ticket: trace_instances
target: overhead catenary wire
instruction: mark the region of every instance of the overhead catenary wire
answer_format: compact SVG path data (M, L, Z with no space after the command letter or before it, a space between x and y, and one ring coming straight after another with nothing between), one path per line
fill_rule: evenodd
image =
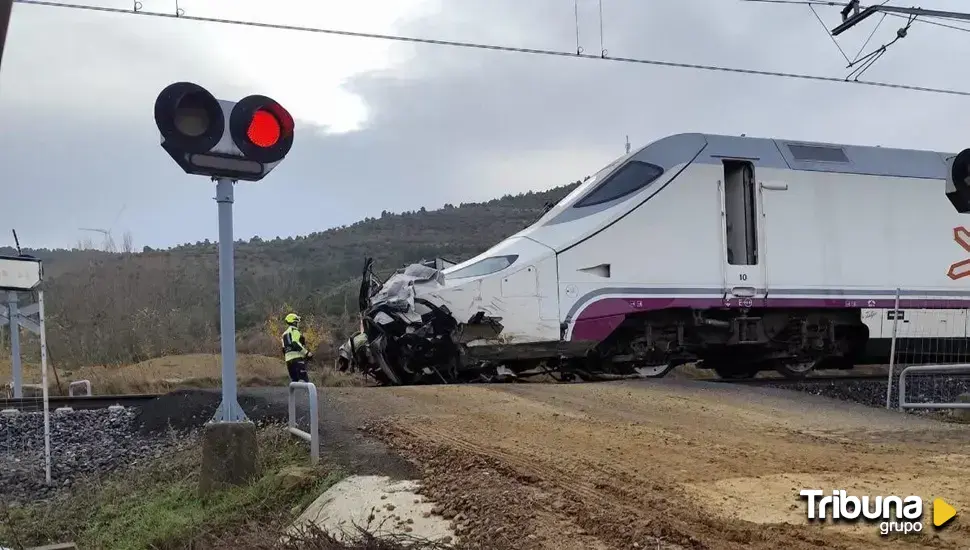
M891 46L908 35L908 31L914 22L926 23L966 32L970 32L970 28L955 26L924 19L929 16L919 20L920 15L915 13L903 14L880 10L882 16L873 28L855 56L850 60L835 37L818 14L815 7L821 5L848 8L851 4L840 2L821 0L741 0L747 2L775 4L800 5L808 6L825 33L836 46L847 62L847 68L854 69L847 75L846 80L857 80L883 56ZM907 19L906 25L897 30L895 38L865 55L861 54L889 15L896 17L902 17ZM878 9L889 4L889 0L884 0L879 5L867 9ZM846 17L846 13L843 9L843 22ZM856 10L861 8L856 4Z
M970 97L970 91L864 80L849 80L838 77L743 68L718 65L710 65L641 58L604 56L558 50L517 47L493 44L435 39L304 26L186 15L184 11L180 14L95 6L40 0L13 0L20 4L63 8L97 12L162 18L289 31L293 31L402 42L537 55L585 59L706 71L803 80L809 81L859 85L889 89L895 89L955 96Z
M815 9L814 4L808 4L808 6L819 23L830 37L832 42L836 47L847 63L851 64L852 62L844 51L841 46L835 38L835 37L828 33L827 29L824 22L819 15Z
M847 3L827 0L740 0L744 2L774 4L799 5L837 7L844 7ZM937 21L935 17L922 16L916 22L950 29L965 32L970 32L970 27L961 26ZM909 16L897 13L889 13L883 12L884 16L909 19Z

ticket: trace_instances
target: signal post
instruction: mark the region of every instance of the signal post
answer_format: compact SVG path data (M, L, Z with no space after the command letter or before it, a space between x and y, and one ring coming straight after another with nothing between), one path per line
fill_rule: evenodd
M161 134L161 146L187 174L207 176L216 183L216 201L218 205L219 249L220 326L222 365L222 400L213 418L206 426L203 447L203 459L200 489L203 493L224 484L245 483L255 471L257 451L254 424L248 420L237 399L233 233L232 205L234 201L234 184L238 181L260 181L289 153L294 137L294 121L289 112L273 99L260 95L250 95L236 102L216 99L209 91L194 83L180 82L167 86L157 97L154 110L156 124Z

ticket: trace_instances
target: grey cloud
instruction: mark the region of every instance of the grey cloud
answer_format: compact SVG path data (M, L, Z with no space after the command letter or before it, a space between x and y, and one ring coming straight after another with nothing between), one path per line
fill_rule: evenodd
M950 150L965 147L962 133L945 125L968 99L868 88L597 61L402 44L395 53L410 59L392 70L355 77L346 86L366 101L371 115L366 129L346 135L322 135L303 124L290 156L261 184L240 184L236 204L237 236L302 234L378 214L383 209L395 211L486 198L507 192L550 187L583 177L621 153L625 134L637 147L671 132L696 131ZM125 103L146 109L105 129L118 160L92 155L80 128L60 128L51 120L40 130L27 130L22 114L0 104L0 120L25 129L16 138L0 133L0 157L22 181L43 181L47 215L52 223L41 241L71 244L78 219L113 219L119 201L128 204L124 221L140 244L164 245L215 237L214 206L207 181L182 175L159 149L148 109L160 86L183 74L200 75L210 68L182 50L177 62L168 62L153 79L139 71L140 82L125 88ZM611 55L843 76L844 61L809 10L712 0L604 0L605 45ZM572 3L559 0L465 0L444 3L441 13L403 24L401 34L565 50L576 47ZM938 61L945 52L958 51L964 33L922 25L874 66L864 78L970 89L967 78ZM588 53L599 50L597 2L582 1L580 40ZM852 56L876 21L840 39ZM104 207L78 188L93 188L124 198ZM870 47L891 38L900 21L891 18L882 24ZM45 163L36 146L55 148L64 162ZM819 10L831 27L838 17L836 8ZM214 70L208 81L232 79ZM512 170L531 163L527 177ZM38 192L33 188L17 195L21 201ZM90 48L109 53L93 37ZM25 224L29 214L19 213L13 221ZM8 69L5 59L4 77L26 69Z
M389 140L376 169L396 172L395 180L415 191L406 206L499 194L506 182L454 179L455 174L469 175L467 165L529 155L531 151L561 148L565 153L562 165L549 165L547 180L521 183L518 190L559 184L594 171L597 166L570 164L568 151L597 151L605 162L618 154L625 133L639 145L673 132L698 131L771 136L800 139L924 147L954 147L940 136L934 116L942 116L962 99L936 97L928 110L926 95L850 86L596 61L418 46L412 64L391 72L358 78L350 85L373 109L373 131L350 139L372 139L379 134ZM606 2L604 42L611 55L839 75L842 58L809 11L726 2L629 2ZM409 34L567 50L575 46L572 4L550 1L523 2L491 0L450 3L435 18L414 22L402 31ZM928 52L952 39L927 26L866 74L866 78L917 81L922 77L941 86L961 83L922 69ZM579 36L586 51L599 49L595 2L585 2ZM361 185L377 190L384 180L365 178ZM894 33L892 19L881 30ZM394 209L392 197L385 198L387 206ZM515 23L503 26L506 17ZM924 40L932 29L933 40Z

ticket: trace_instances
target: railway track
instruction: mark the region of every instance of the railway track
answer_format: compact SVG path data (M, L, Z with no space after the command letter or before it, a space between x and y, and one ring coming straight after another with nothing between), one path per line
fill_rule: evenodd
M718 379L704 380L712 382L730 384L753 385L787 385L810 384L822 384L867 381L884 381L888 378L886 374L871 374L867 375L825 376L811 376L801 379L773 378L729 379Z
M127 407L138 406L153 400L160 394L128 394L122 395L67 396L49 396L49 409L53 410L63 407L69 407L73 409L98 409L105 408L115 405L119 405ZM13 409L24 411L38 410L42 405L42 397L28 397L26 398L0 398L0 410Z

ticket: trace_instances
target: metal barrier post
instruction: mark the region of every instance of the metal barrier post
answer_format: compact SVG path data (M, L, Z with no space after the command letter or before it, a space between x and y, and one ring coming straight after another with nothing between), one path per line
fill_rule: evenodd
M310 443L311 464L317 464L319 461L319 417L317 391L314 383L304 382L291 382L288 387L288 406L289 410L288 421L288 431L292 434L305 440ZM308 391L309 403L310 427L309 433L298 428L296 424L296 413L295 390L304 388Z
M887 382L886 406L887 410L891 408L891 394L897 342L897 332L899 320L899 306L901 289L897 288L896 290L893 314L893 321L889 363L889 372Z
M931 373L944 373L960 371L970 374L970 364L952 364L948 365L918 365L906 367L900 372L898 385L899 391L899 397L898 410L902 411L907 408L940 409L970 409L970 403L913 403L907 402L905 398L906 384L906 377L910 372Z

